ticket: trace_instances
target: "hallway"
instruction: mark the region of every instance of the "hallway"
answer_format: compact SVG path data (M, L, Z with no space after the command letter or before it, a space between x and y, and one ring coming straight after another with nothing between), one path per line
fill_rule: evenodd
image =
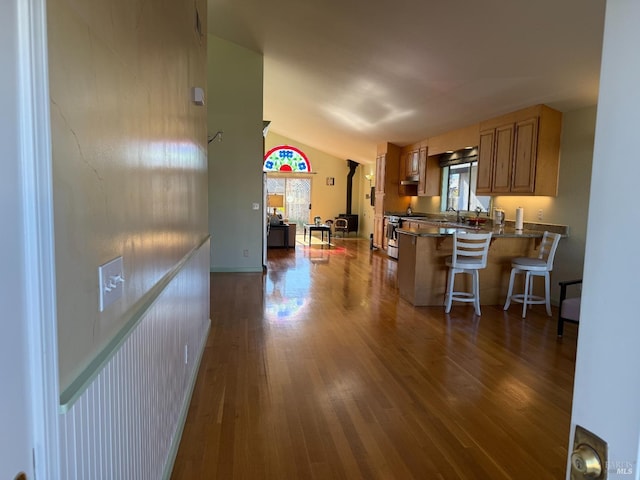
M398 298L395 280L395 262L382 253L369 250L368 239L338 238L331 249L317 245L269 250L267 274L211 274L211 330L203 357L172 479L479 479L564 479L569 432L577 327L567 324L564 339L557 340L555 318L546 317L543 307L533 309L524 322L517 307L505 313L500 306L483 306L482 317L474 317L472 307L455 304L449 316L439 307L415 307Z

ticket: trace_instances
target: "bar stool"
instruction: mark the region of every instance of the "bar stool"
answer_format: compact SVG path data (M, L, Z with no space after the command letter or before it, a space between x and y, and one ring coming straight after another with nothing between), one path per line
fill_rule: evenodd
M449 268L448 275L448 282L447 291L445 299L445 312L449 313L451 309L452 301L465 302L473 302L476 315L481 316L479 293L479 270L486 268L488 252L492 233L475 233L459 232L455 230L453 236L453 255L446 260L446 264ZM472 275L472 292L458 292L454 291L454 281L456 273L464 273Z
M511 302L523 303L522 319L526 317L527 306L534 304L546 304L547 315L552 316L550 302L550 273L553 268L553 263L555 254L561 235L556 233L545 231L540 245L539 252L537 257L519 257L512 259L511 265L512 267L506 302L504 306L504 310L508 309ZM545 293L544 297L533 295L533 278L536 276L542 276L545 280ZM515 274L525 273L524 292L520 294L513 294L513 290Z

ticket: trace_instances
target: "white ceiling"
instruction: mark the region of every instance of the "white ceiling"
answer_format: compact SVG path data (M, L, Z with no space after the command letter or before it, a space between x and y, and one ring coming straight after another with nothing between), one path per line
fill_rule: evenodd
M387 141L403 145L534 104L544 103L563 112L597 104L605 0L235 0L208 0L208 32L264 55L264 119L272 121L270 130L338 157L367 163L375 160L376 144Z

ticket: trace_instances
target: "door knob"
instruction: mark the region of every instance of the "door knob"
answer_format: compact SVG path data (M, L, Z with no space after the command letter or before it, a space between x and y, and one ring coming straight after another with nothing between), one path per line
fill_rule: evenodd
M575 450L571 453L571 460L572 470L576 473L580 474L582 479L595 479L599 478L602 472L602 463L600 458L594 449L588 445L584 444L579 444Z

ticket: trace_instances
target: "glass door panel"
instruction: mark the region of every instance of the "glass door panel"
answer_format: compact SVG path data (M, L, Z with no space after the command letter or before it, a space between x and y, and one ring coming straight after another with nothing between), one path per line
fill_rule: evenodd
M291 177L273 177L267 176L267 188L268 194L283 194L285 197L285 206L277 213L282 213L283 217L288 219L289 223L294 223L298 226L298 231L302 231L302 225L309 222L309 205L311 201L311 181L309 178Z

